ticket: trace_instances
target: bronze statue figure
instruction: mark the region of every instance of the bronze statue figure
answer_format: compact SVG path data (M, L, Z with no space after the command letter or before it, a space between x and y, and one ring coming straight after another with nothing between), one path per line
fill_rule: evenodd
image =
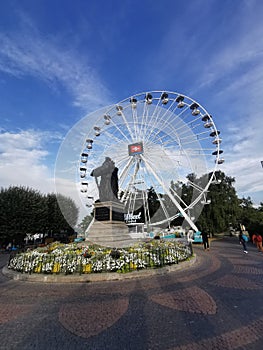
M94 177L99 191L99 198L100 202L113 201L115 202L118 201L118 168L116 167L114 162L108 157L106 157L105 160L101 166L97 168L93 169L90 175ZM100 182L98 181L98 177L100 177Z

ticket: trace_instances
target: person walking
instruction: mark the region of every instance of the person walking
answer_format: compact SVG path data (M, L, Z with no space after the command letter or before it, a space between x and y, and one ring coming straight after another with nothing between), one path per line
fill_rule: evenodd
M202 231L201 234L204 247L204 250L208 250L210 249L208 235L206 231Z
M248 253L246 245L246 241L241 231L239 234L239 243L242 244L244 252L245 253L247 254Z
M256 245L259 252L263 252L262 241L262 236L259 234L257 233L253 235L252 238L252 242Z

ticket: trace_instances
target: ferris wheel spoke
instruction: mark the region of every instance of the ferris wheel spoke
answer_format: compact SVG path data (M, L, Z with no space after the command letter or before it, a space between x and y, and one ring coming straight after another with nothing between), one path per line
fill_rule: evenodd
M131 121L129 121L125 114L127 110L127 114L128 112L128 110L126 109L124 110L123 110L121 114L122 120L123 120L128 131L129 137L130 135L130 139L133 143L136 139L136 134L135 130L133 130L131 129L131 125L135 126L134 125L133 118L131 118L130 117Z
M128 174L130 167L132 166L133 160L132 158L129 158L125 165L122 168L122 170L120 174L119 179L120 186L122 186Z
M151 131L153 126L156 122L159 119L156 117L158 114L158 109L161 103L160 99L158 99L154 109L153 112L149 113L151 114L148 120L147 119L147 124L145 124L144 135L145 136L146 136L143 140L147 142L148 138L147 135L151 134Z
M150 130L148 130L145 136L146 136L145 138L145 142L147 142L152 139L152 138L160 127L159 120L158 121L158 116L155 116L151 123L151 125Z
M185 207L186 209L188 205L185 203L185 202L176 191L172 188L170 188L171 191L175 198L177 198L177 200L179 200L182 205L182 207L185 211Z
M175 99L173 99L173 101L165 111L163 114L161 107L159 110L157 110L156 118L155 118L159 125L160 124L164 123L167 124L170 122L169 117L167 119L167 115L169 115L169 113L172 117L172 113L170 113L173 109L175 103Z
M147 94L146 92L143 106L143 110L141 120L139 131L139 139L144 140L145 129L145 125L147 125L147 123L149 116L149 102L147 104L147 99L146 98ZM152 100L150 100L150 105L152 102ZM149 98L148 100L149 101Z
M145 164L149 171L153 174L157 181L162 187L166 193L179 210L191 227L196 231L198 231L197 227L195 225L188 216L183 209L177 200L171 195L170 191L166 186L161 180L154 170L153 170L151 166L146 160L142 154L141 156L143 160L144 160Z
M160 112L159 113L156 118L157 124L152 127L151 131L148 135L147 140L152 139L154 139L160 131L159 130L164 128L162 127L166 126L171 127L171 122L174 118L175 117L173 113L176 110L177 106L176 107L175 104L176 99L173 99L173 101L169 107L166 111L162 116L163 117L159 118ZM173 110L174 105L175 107ZM167 117L168 115L168 119Z
M139 130L137 110L137 101L135 106L131 105L132 112L132 116L133 126L135 136L134 138L136 141L139 137Z
M127 140L128 142L130 141L127 136L118 126L114 125L114 121L113 124L116 129L114 129L115 133L111 132L110 130L106 130L103 132L103 136L108 137L107 142L108 143L110 142L108 141L118 142L123 141L123 138ZM119 135L117 135L117 131L116 133L117 130Z
M160 206L162 210L162 212L165 218L165 221L169 223L170 225L170 219L171 215L168 212L168 211L165 206L163 202L163 198L160 197L159 193L157 193L157 197L160 204Z
M130 177L130 179L131 180L126 181L126 186L124 187L127 187L121 190L122 192L123 190L123 196L122 194L123 201L131 192L131 188L135 186L134 185L139 169L139 162L135 160L135 162L133 158L131 162L129 161L126 167L126 169L125 173L121 174L121 183L123 187L123 185L125 180L127 180L128 177ZM130 176L130 172L129 174L128 171L130 168L132 172L133 171L132 175Z
M114 122L114 120L112 120L112 124L115 128L115 133L117 133L118 132L120 136L119 137L121 140L121 135L125 141L126 140L128 141L126 142L131 142L134 138L132 131L125 117L124 116L124 114L122 111L122 116L123 116L125 121L125 125L126 129L124 132L119 126L119 125ZM130 137L130 138L128 137L129 135Z
M196 128L200 127L201 123L197 124L192 120L191 121L185 122L182 123L182 122L176 124L175 123L173 127L176 132L182 136L183 134L187 132L189 133L189 130L193 130L192 131Z
M149 138L147 142L150 144L151 143L160 143L164 145L166 145L169 143L173 144L174 145L179 145L180 141L180 140L176 133L173 134L173 136L169 134L159 131L153 136L155 137L151 139ZM170 132L174 131L171 128Z
M179 140L183 140L185 134L187 139L189 139L189 135L190 129L192 134L193 130L199 126L200 126L200 123L196 125L194 125L194 121L193 121L186 124L180 125L180 127L178 123L178 128L175 124L175 126L169 126L170 128L169 132L170 134L174 133L176 139ZM164 139L167 137L167 133L162 136L161 137L161 133L160 129L163 130L163 128L168 124L164 122L156 126L156 131L154 135L155 137L159 136L160 138L160 140ZM153 134L148 136L148 141L153 135ZM208 135L204 132L200 134ZM190 128L188 130L186 127L186 125ZM180 133L180 138L179 136ZM151 141L153 140L152 138Z
M172 120L175 127L176 127L177 123L179 123L181 125L183 121L185 124L185 120L189 119L190 118L189 111L190 106L188 105L179 113L174 115L174 118Z
M160 207L157 211L157 213L155 213L154 212L153 217L157 214L157 217L165 217L164 221L169 221L169 214L163 202L163 198L162 198L161 194L158 189L160 186L157 182L155 178L153 177L152 172L151 174L147 168L145 170L146 172L145 177L147 177L149 185L151 188L155 189L155 194L157 197L158 202L160 203ZM147 211L148 215L147 218L147 223L148 225L152 225L153 223L151 219L149 211L149 207L147 205ZM147 189L145 186L145 193L147 193ZM156 224L161 221L160 220L155 223ZM160 212L161 210L161 214Z

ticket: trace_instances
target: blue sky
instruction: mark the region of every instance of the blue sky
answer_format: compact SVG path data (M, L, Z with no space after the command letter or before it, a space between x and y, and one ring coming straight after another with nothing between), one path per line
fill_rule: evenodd
M200 102L212 115L222 135L225 162L220 168L228 175L236 178L235 186L239 196L250 196L256 205L263 201L263 170L260 163L263 158L262 150L263 70L263 2L259 0L190 0L185 2L174 0L161 1L135 0L96 1L42 0L10 0L0 2L0 183L3 188L12 185L26 185L44 192L54 192L54 169L57 153L63 139L79 120L95 110L117 102L131 95L145 91L163 90L180 92Z

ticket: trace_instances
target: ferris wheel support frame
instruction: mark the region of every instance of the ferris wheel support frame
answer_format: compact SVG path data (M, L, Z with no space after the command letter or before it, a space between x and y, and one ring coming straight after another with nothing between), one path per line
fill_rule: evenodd
M154 170L142 154L140 156L143 160L144 161L147 168L153 175L162 187L171 200L178 209L190 226L195 232L199 232L198 228L197 227L190 218L185 212L184 210L175 198L171 195L170 191L161 180L158 176Z

